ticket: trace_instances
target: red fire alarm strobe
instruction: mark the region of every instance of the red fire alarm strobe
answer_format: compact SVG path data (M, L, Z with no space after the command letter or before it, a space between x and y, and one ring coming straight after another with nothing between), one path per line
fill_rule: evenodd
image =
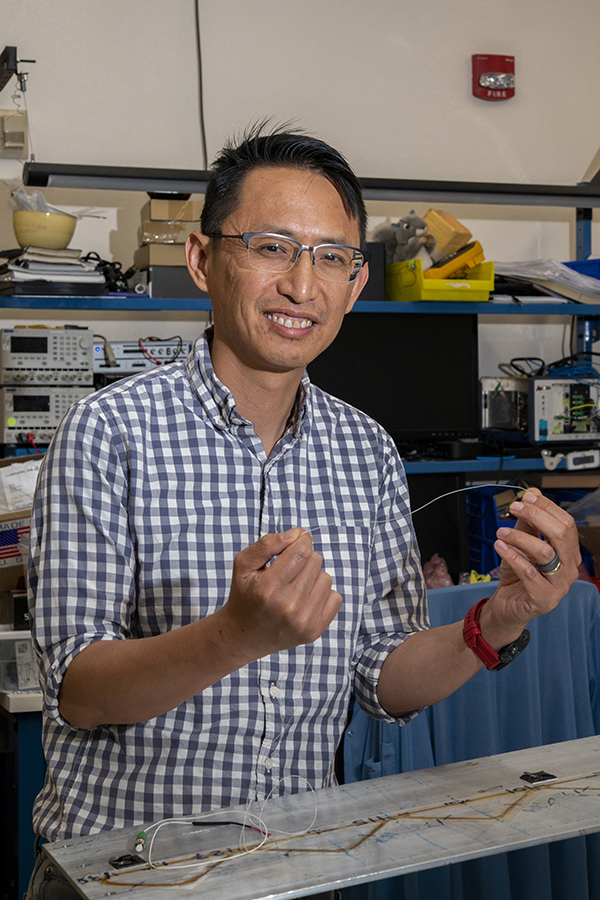
M473 95L478 98L490 101L498 101L508 99L515 95L515 56L473 54L472 59L473 85Z

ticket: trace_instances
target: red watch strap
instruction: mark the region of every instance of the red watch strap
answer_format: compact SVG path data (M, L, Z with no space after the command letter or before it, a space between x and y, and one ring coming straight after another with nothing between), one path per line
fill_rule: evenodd
M489 598L484 598L470 608L465 617L463 629L463 637L466 644L484 664L487 669L494 669L500 662L500 658L497 652L486 643L482 637L481 630L479 624L479 617L482 609Z

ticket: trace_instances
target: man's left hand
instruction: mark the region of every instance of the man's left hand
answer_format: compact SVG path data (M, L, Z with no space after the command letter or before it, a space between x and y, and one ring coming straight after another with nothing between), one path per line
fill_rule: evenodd
M502 560L497 590L481 610L479 621L483 640L497 652L518 639L530 620L555 608L577 578L580 559L578 535L574 520L566 513L533 488L527 490L521 501L512 504L511 511L517 521L514 528L499 528L495 547ZM391 716L399 716L439 701L453 692L481 668L482 662L468 647L463 638L463 621L417 632L394 649L383 663L378 685L378 700ZM538 567L552 563L545 575Z
M515 528L505 527L498 530L495 548L501 559L499 586L481 616L482 632L486 641L497 650L518 637L531 618L550 612L568 591L578 576L578 567L581 561L577 529L571 516L547 498L537 488L529 488L521 499L511 505L510 512L517 520ZM551 565L551 571L541 572L539 566Z

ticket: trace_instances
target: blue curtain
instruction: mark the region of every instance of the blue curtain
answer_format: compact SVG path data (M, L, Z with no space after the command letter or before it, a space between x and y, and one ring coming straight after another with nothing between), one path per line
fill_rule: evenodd
M344 781L349 782L600 734L600 701L598 687L598 665L600 629L600 596L595 585L578 580L556 610L530 623L531 642L524 652L506 668L498 672L481 671L452 696L429 708L404 728L369 719L356 704L343 743ZM344 889L344 900L600 900L600 835L596 834L461 863ZM493 591L493 584L480 583L428 591L432 626L462 620L470 606Z

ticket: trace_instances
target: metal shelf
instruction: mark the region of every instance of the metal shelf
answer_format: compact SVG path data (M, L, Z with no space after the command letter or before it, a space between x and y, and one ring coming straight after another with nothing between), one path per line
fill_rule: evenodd
M532 304L464 302L412 302L362 301L358 300L352 311L394 314L431 314L522 315L563 315L590 318L600 316L600 304L568 303L538 303ZM146 311L209 311L213 308L208 298L157 298L115 294L104 296L58 296L54 295L0 296L0 309L113 310Z
M560 185L543 185L500 183L437 181L406 179L360 178L364 199L371 200L398 201L397 200L450 202L498 205L514 205L598 208L600 204L600 184Z
M0 296L0 308L7 309L46 309L91 310L170 311L208 311L212 309L210 300L203 298L154 298L141 295L132 296L115 294L103 296L63 296L51 295L23 296Z
M593 208L600 208L600 184L564 185L542 185L475 182L433 181L383 178L359 178L365 199L392 201L402 200L436 202L475 203L480 204L574 207L577 215L577 259L587 258L591 250L591 220ZM163 311L210 311L210 300L197 298L156 298L115 295L99 297L52 296L0 296L0 309L33 309ZM600 304L496 304L457 302L389 303L385 301L358 301L354 308L357 312L398 313L443 313L491 315L575 315L586 318L600 315ZM208 175L205 171L161 171L107 167L88 167L56 166L38 163L27 163L25 167L25 184L48 185L52 174L93 176L95 188L112 186L111 177L143 180L134 187L145 190L143 179L164 176L172 179L177 176L191 183L185 189L203 193Z
M365 199L444 201L463 203L482 203L493 204L563 206L592 208L600 207L600 184L556 185L542 185L503 183L448 181L437 181L414 179L375 178L359 178ZM41 187L58 186L91 189L116 189L150 191L180 191L204 194L210 173L204 170L172 170L129 167L85 166L26 162L22 176L25 185Z
M369 312L398 314L415 313L426 315L430 313L452 313L456 315L527 316L577 316L584 318L600 316L600 303L509 303L430 302L412 303L391 302L387 300L358 300L354 306L353 312ZM0 309L80 309L113 310L121 309L142 312L146 310L191 312L209 312L213 309L210 300L200 297L150 297L112 294L104 297L70 297L52 295L22 296L0 296Z
M405 471L409 475L419 474L460 473L501 473L525 471L546 471L544 461L538 453L538 456L524 457L479 457L475 459L463 460L440 459L412 461L408 458L403 459ZM566 463L562 461L557 465L557 470L566 471Z
M590 318L600 316L600 303L592 304L572 302L564 303L555 303L547 302L531 304L474 302L458 301L446 302L426 301L416 302L364 301L358 300L352 310L358 312L440 314L513 315L563 315Z

